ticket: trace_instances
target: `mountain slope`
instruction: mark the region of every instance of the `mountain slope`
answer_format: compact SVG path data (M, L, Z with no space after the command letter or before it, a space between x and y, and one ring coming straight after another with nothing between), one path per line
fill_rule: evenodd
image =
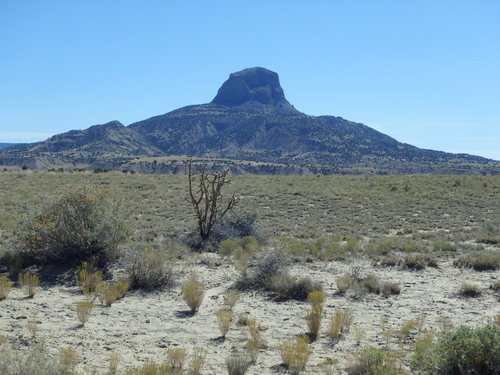
M5 149L0 155L0 162L9 165L25 165L31 168L42 168L51 166L70 165L84 166L89 164L128 159L139 156L151 156L161 154L161 151L148 142L145 137L117 121L113 121L102 125L96 125L84 130L74 130L53 136L45 141L31 144L24 144Z
M136 169L144 172L167 173L176 173L180 170L171 159L168 166L143 162L139 169L135 158L158 158L175 155L179 156L218 159L239 172L246 172L243 166L258 162L263 173L277 173L277 168L298 167L302 173L410 173L500 173L500 162L476 156L425 150L400 142L365 125L330 116L310 116L296 110L286 99L277 74L263 68L250 68L230 75L229 79L222 85L211 103L184 107L165 114L134 123L127 127L117 122L100 125L81 131L73 131L55 136L43 142L15 147L0 152L0 164L26 164L27 157L35 168L50 164L68 164L92 167L101 166L116 169ZM274 164L271 169L262 164ZM251 171L256 172L253 164Z
M0 150L16 145L13 143L0 143Z

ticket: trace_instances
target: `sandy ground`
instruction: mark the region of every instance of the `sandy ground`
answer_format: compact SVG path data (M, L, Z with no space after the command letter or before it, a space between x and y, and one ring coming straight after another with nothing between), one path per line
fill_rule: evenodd
M139 365L147 360L162 361L168 348L183 347L190 350L195 347L205 348L208 352L204 374L225 374L225 359L232 350L242 350L248 339L247 328L233 323L225 341L221 340L215 313L223 307L223 295L239 276L233 264L213 254L207 254L192 262L177 263L176 267L179 277L178 285L169 291L146 294L138 291L131 292L123 299L108 307L97 305L85 327L80 327L74 309L74 302L82 300L83 296L77 287L42 287L33 299L26 298L20 288L14 288L8 298L0 303L0 331L23 350L29 343L45 341L49 351L55 355L61 347L72 345L76 348L82 363L78 366L82 370L96 369L99 374L106 374L110 352L115 351L121 354L119 370ZM375 268L366 260L324 263L320 262L297 264L290 269L292 274L307 275L324 283L326 297L323 322L319 339L312 343L313 351L304 374L321 374L317 366L327 358L339 359L339 373L343 373L350 357L364 346L386 347L379 320L384 313L389 317L388 326L395 328L423 313L426 317L424 329L439 328L438 317L448 317L454 325L483 325L494 315L500 313L498 298L488 287L500 277L499 272L480 272L455 268L448 259L440 259L438 268L430 268L420 271L411 271L398 268ZM278 303L259 292L244 292L234 308L236 315L248 315L256 318L263 328L262 333L269 347L261 351L256 362L246 374L263 374L284 373L278 348L280 343L307 331L305 316L308 309L307 303L294 301ZM371 294L338 296L335 278L349 271L354 266L361 266L366 273L372 271L382 279L399 283L401 287L401 295L388 297ZM207 288L204 301L198 313L192 317L185 313L188 309L181 297L181 284L194 270ZM336 309L349 309L354 315L354 323L350 333L336 345L326 336L327 322ZM480 286L483 294L476 298L462 298L456 293L464 280ZM37 313L38 329L34 340L27 326L27 318L33 313ZM353 333L353 326L361 327L365 333L360 346L356 344ZM394 340L390 345L398 347Z

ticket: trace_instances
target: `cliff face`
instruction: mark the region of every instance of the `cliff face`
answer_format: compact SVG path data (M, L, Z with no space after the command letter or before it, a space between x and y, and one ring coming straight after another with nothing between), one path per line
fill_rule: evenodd
M169 113L134 123L127 127L116 121L54 136L46 141L28 145L16 146L0 151L0 164L20 165L28 162L33 166L56 164L99 166L106 165L116 169L122 169L132 164L139 165L132 159L144 157L180 156L232 160L233 171L259 173L283 173L297 174L314 173L472 173L495 174L500 173L500 162L470 155L449 153L421 149L402 143L367 126L332 116L309 116L296 110L286 99L277 74L264 68L251 68L231 74L222 85L211 103L180 108ZM178 169L167 167L157 168L153 171L143 165L139 169L148 173L177 173ZM245 162L256 162L262 164L248 166ZM262 163L270 165L263 168Z

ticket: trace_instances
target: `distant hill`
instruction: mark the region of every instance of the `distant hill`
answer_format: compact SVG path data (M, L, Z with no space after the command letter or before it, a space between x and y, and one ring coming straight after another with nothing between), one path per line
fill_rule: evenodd
M16 145L15 143L0 143L0 150Z
M45 168L56 166L134 170L146 173L181 173L186 159L192 157L205 160L207 164L228 166L236 173L324 173L451 173L500 174L500 162L477 156L421 149L398 141L365 125L332 116L310 116L295 109L286 99L277 74L263 68L250 68L230 75L211 103L184 107L165 114L131 124L127 127L116 121L79 131L75 130L54 136L43 142L13 147L0 152L0 165L26 165L32 168Z

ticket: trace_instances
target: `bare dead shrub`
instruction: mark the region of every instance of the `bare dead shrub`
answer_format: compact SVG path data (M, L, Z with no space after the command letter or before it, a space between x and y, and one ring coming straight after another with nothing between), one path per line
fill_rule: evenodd
M229 170L227 169L221 172L208 173L203 169L197 179L193 174L192 165L192 161L189 161L188 182L189 194L187 200L192 204L197 221L198 233L203 241L208 240L215 224L223 218L225 214L235 206L237 202L234 191L228 199L223 199L223 190L224 186L229 185L230 181L227 177Z

